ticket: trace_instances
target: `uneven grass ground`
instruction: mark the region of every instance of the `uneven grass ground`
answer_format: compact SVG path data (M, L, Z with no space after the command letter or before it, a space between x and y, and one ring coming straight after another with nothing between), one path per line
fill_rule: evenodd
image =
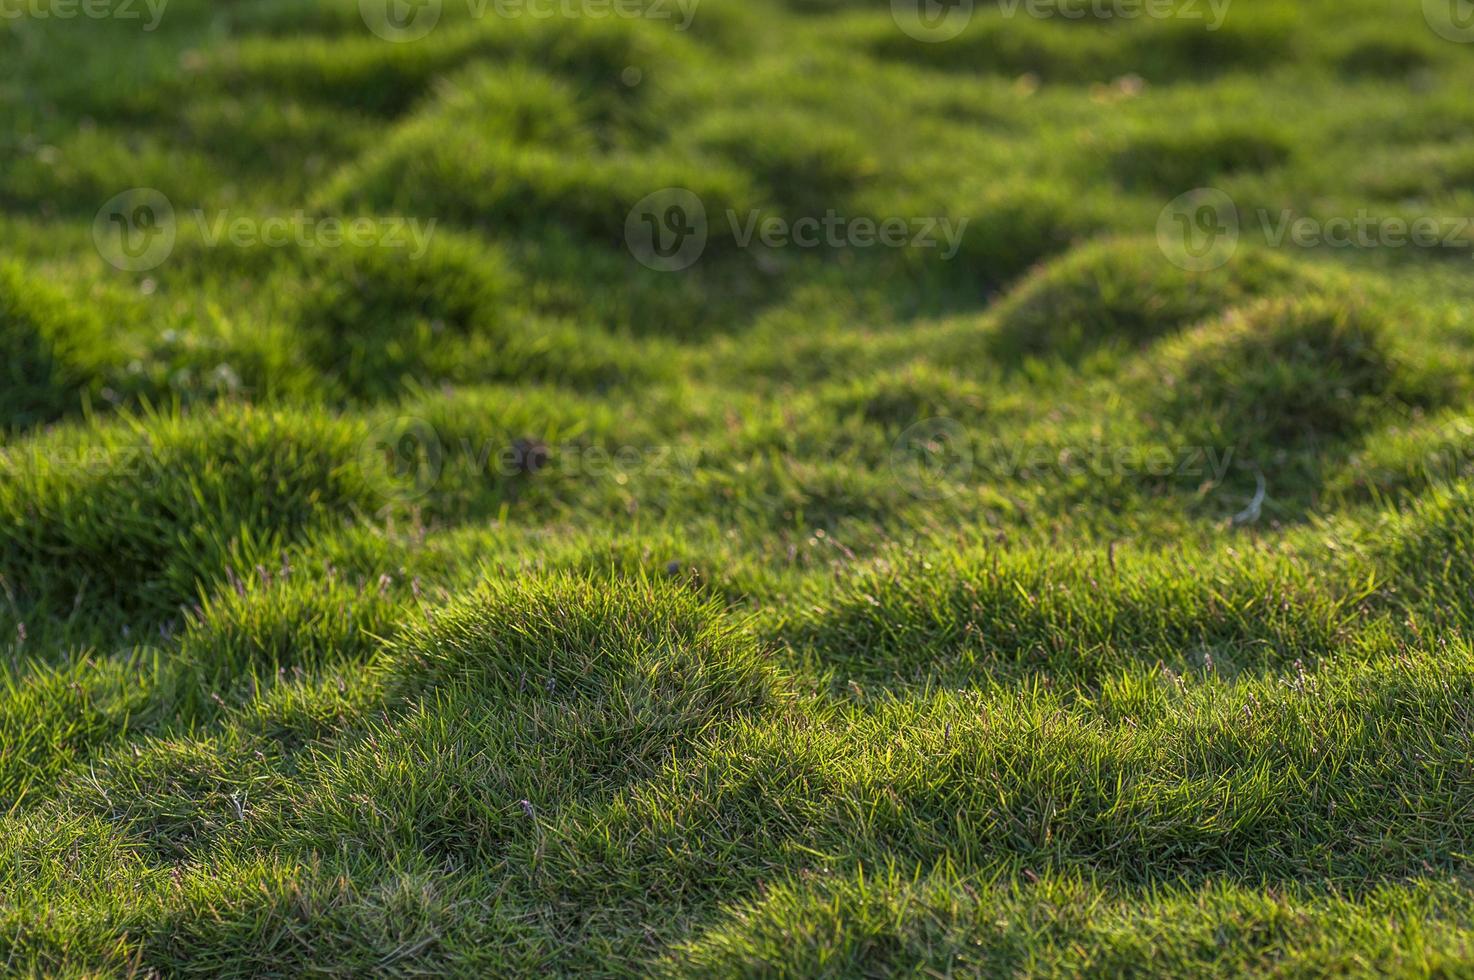
M171 0L153 28L142 4L68 16L42 3L0 22L0 440L0 961L5 972L74 975L1159 975L1474 975L1474 108L1474 49L1430 2L1234 0L1214 31L1203 3L1157 18L1031 16L1017 5L981 3L957 38L916 41L881 0L701 0L685 31L677 20L447 3L429 35L399 44L374 35L350 0L234 4ZM396 216L435 225L421 247L236 244L211 229L302 213L314 219ZM746 221L929 219L962 232L952 248L763 245ZM704 253L680 272L646 268L627 238L646 196L674 187L698 194L710 220ZM131 271L113 236L159 194L173 207L172 249ZM1282 232L1285 220L1358 223L1345 241ZM1422 220L1438 241L1398 245L1397 226Z

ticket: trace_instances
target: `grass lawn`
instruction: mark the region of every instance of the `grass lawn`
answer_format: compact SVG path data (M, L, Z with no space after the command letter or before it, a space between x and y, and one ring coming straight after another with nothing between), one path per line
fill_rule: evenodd
M535 975L1474 976L1474 12L1466 0L977 0L250 0L0 0L0 970L64 976Z

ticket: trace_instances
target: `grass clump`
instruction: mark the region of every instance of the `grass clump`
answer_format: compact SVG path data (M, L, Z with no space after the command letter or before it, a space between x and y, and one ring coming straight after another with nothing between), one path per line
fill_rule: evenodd
M33 665L23 672L9 669L0 680L0 735L4 735L0 754L0 807L7 812L51 792L59 775L94 750L128 731L128 717L142 713L148 706L150 690L148 675L119 662L85 657L61 666Z
M268 806L285 784L279 760L266 754L269 744L227 736L209 739L170 739L135 744L97 760L62 784L59 803L72 812L93 813L127 838L137 841L159 858L181 859L193 851L222 843L226 836L240 831L254 811Z
M1383 77L1392 79L1403 78L1416 72L1431 68L1438 60L1437 49L1428 43L1400 37L1366 36L1350 42L1337 58L1343 72L1357 76Z
M478 342L491 346L508 331L504 321L516 287L516 277L497 256L466 243L458 246L441 242L423 256L396 255L377 247L327 253L317 262L298 316L301 333L309 339L310 355L325 372L340 379L350 393L359 397L384 396L419 377L442 377L460 359L484 367L498 351L471 347Z
M1102 241L1085 245L1041 267L993 305L997 320L988 342L1000 358L1016 359L1025 355L1075 358L1103 346L1137 348L1259 296L1301 292L1315 288L1315 275L1274 253L1245 249L1226 265L1208 272L1192 273L1166 261L1154 240Z
M1474 572L1460 554L1458 542L1474 527L1474 495L1467 480L1435 485L1404 513L1397 515L1383 532L1380 557L1387 566L1391 587L1405 596L1412 608L1410 619L1416 631L1430 627L1439 632L1464 629L1474 616L1474 603L1469 598L1474 587ZM1426 622L1429 627L1418 627L1418 622Z
M670 957L672 970L715 976L743 976L779 961L808 976L840 976L879 968L900 973L963 971L994 974L1029 972L1050 976L1135 970L1148 960L1176 976L1213 977L1228 972L1324 973L1367 969L1389 973L1457 972L1468 964L1460 949L1468 910L1459 888L1447 881L1380 886L1366 896L1326 898L1297 892L1268 896L1250 888L1220 885L1177 889L1151 896L1115 891L1068 876L1048 876L1033 884L976 888L943 871L908 876L893 868L861 876L830 876L803 884L784 884L751 905L733 909L725 920Z
M863 140L853 132L820 117L795 112L779 113L750 111L703 119L693 137L695 143L705 151L730 159L760 179L773 200L795 215L822 215L826 209L843 205L852 193L878 166Z
M1292 446L1344 438L1373 425L1387 414L1436 401L1438 390L1403 361L1391 342L1392 327L1376 307L1327 299L1271 299L1236 311L1183 337L1161 360L1163 412L1182 428L1236 445L1253 447Z
M1295 24L1283 9L1223 18L1208 15L1205 7L1199 17L1177 16L1143 22L1095 4L1058 9L1043 16L1026 16L982 4L956 36L922 40L905 33L876 31L869 45L878 55L945 70L1005 75L1012 78L1028 74L1048 83L1073 85L1106 82L1132 73L1155 84L1188 83L1239 72L1266 69L1294 53Z
M1198 126L1168 133L1150 133L1133 138L1113 156L1111 173L1127 189L1141 188L1176 194L1207 185L1228 176L1260 173L1283 165L1291 159L1294 144L1287 136L1266 125L1236 127L1219 125L1208 127Z
M226 587L210 594L191 616L180 641L185 659L207 674L200 679L208 692L255 675L269 677L282 671L297 671L366 659L399 624L404 612L391 594L394 583L383 578L375 582L347 580L330 567L326 574L293 568L289 557L278 567L245 570Z
M1225 676L1281 668L1300 659L1312 659L1358 626L1355 598L1348 584L1328 581L1309 569L1255 555L1179 555L1176 562L1124 552L1060 559L1044 553L992 555L980 552L946 561L881 570L850 581L829 607L775 625L776 633L797 655L841 684L969 687L1044 676L1056 690L1075 685L1090 687L1120 672L1152 666L1190 672L1209 662ZM1189 566L1196 569L1194 576L1177 575Z
M101 399L109 350L101 323L35 274L29 274L16 263L0 264L0 344L7 354L0 396L0 426L7 430L24 429L79 412L88 399Z
M1019 186L991 188L983 193L980 200L971 203L969 210L975 216L963 230L959 259L985 291L996 290L1040 262L1066 251L1076 243L1099 231L1104 220L1093 207L1048 186Z
M616 787L654 774L664 760L683 755L739 720L774 708L780 701L779 680L750 637L733 628L718 608L674 585L637 584L616 594L587 579L558 577L534 584L489 583L435 613L396 643L384 666L389 697L413 699L409 709L338 754L312 765L320 786L304 804L311 832L334 839L345 835L391 853L491 854L509 838L521 837L536 817L586 795L596 798ZM351 801L389 796L400 803L366 815Z
M10 455L0 486L0 573L40 615L57 614L82 601L158 621L197 599L202 583L224 583L229 568L247 571L328 515L350 516L355 507L370 508L377 502L358 462L355 430L328 418L241 409L211 418L121 422L97 428L86 443L64 432Z
M587 705L590 718L649 731L652 736L697 736L715 721L773 703L776 678L752 639L732 626L718 607L674 584L630 582L618 595L601 589L593 581L556 577L529 587L491 583L442 611L397 646L390 668L411 690L423 685L464 690L488 701L513 705L524 700L530 710L540 703Z

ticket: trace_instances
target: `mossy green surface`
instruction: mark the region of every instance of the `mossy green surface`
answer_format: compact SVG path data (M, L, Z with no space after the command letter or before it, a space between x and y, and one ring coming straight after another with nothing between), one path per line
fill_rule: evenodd
M1474 967L1474 316L1474 142L1474 52L1431 13L1364 0L1175 5L1171 17L1032 16L1028 5L982 2L957 38L922 42L888 3L865 0L723 0L642 5L643 17L446 3L426 37L401 43L375 36L353 0L228 5L174 0L160 14L0 19L0 691L0 964L19 975L1468 976ZM694 192L705 209L705 250L674 272L637 248L641 206ZM142 187L170 202L172 245L156 264L113 246L112 200ZM362 221L402 241L342 242ZM662 208L652 230L689 234Z

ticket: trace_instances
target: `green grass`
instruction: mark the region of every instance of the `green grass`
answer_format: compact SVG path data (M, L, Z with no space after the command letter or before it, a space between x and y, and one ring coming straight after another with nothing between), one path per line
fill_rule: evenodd
M703 0L686 30L658 17L510 17L446 2L434 32L408 44L376 38L350 0L229 5L173 0L159 20L46 16L0 19L0 729L0 961L8 973L47 975L1299 976L1474 975L1474 370L1472 45L1441 38L1419 11L1363 0L1236 0L1215 30L1200 18L1034 18L990 2L943 44L909 37L879 0ZM642 200L672 186L697 193L707 214L705 251L680 272L647 268L627 239ZM164 261L132 272L93 225L106 201L140 186L163 193L177 216ZM411 220L422 241L337 243L322 221ZM807 248L743 230L831 216L852 234ZM1373 223L1379 234L1340 242L1278 234L1296 221ZM1222 228L1240 230L1232 251L1182 251L1171 235ZM308 232L277 245L217 233L274 221ZM1447 242L1399 246L1390 223L1433 222ZM913 240L920 225L959 230L954 252Z

